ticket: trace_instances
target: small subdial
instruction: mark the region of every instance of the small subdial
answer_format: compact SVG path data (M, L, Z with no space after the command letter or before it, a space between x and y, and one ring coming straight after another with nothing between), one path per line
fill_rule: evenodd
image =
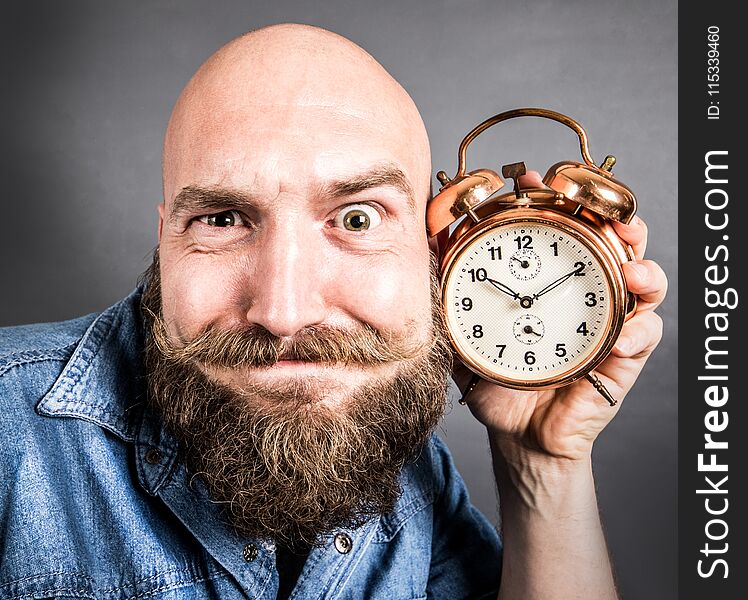
M513 328L514 337L523 344L530 345L537 343L543 338L544 332L544 323L537 317L530 314L524 314L515 321Z
M540 258L533 250L525 248L519 250L512 255L509 262L510 271L514 277L520 280L528 280L534 278L540 272L541 262Z

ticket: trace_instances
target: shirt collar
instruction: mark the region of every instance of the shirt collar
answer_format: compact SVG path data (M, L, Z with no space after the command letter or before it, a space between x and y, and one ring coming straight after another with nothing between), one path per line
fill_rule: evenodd
M140 310L142 288L138 288L123 300L101 313L88 328L53 386L37 405L37 413L50 417L72 417L93 423L111 432L124 441L135 444L136 467L141 485L153 496L169 478L178 455L176 442L164 429L160 421L147 406L146 398L147 390L143 361L143 327Z
M128 297L101 313L87 329L61 373L49 391L37 405L37 411L42 415L54 417L76 417L96 424L108 430L127 442L135 442L141 413L146 401L146 388L142 361L143 337L139 306L142 289L136 289Z

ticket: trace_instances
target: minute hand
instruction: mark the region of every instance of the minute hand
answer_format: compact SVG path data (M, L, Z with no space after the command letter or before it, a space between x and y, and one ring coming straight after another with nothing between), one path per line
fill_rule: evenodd
M532 296L533 300L534 300L554 289L576 274L580 269L575 269L554 281Z

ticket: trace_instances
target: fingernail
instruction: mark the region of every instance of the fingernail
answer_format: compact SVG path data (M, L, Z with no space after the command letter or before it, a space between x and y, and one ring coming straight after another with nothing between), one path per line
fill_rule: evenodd
M616 347L619 352L625 354L627 354L631 351L632 343L630 339L626 337L620 337L616 343Z

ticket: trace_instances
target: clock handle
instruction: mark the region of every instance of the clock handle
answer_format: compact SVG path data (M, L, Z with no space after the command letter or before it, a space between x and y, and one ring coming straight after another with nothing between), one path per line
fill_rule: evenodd
M433 237L464 215L478 222L475 208L503 187L504 182L498 174L489 169L480 169L466 174L466 152L471 142L485 130L503 121L518 117L540 117L556 121L572 129L579 138L581 154L585 164L567 161L558 163L550 168L543 181L546 186L581 206L608 219L629 223L636 212L636 198L628 187L613 178L612 173L615 158L608 155L600 167L596 166L590 155L587 136L583 127L576 120L557 112L540 108L519 108L500 113L482 122L466 135L459 146L457 174L452 179L443 171L437 172L437 178L442 185L439 193L428 202L426 224L429 237Z
M503 112L484 121L467 134L460 144L458 154L458 172L451 180L445 171L439 171L436 176L442 186L439 193L429 203L427 211L427 229L429 237L433 237L446 228L463 215L467 215L477 222L473 208L503 187L504 182L498 174L488 168L466 173L466 154L468 145L481 133L495 124L515 117L526 116L542 117L557 121L573 129L579 137L582 156L589 167L598 170L590 156L586 132L579 123L567 116L547 109L535 108L520 108Z
M578 135L583 163L565 161L554 164L542 180L545 185L576 203L608 219L629 223L636 212L637 204L634 194L627 186L613 177L612 169L616 161L614 156L607 156L600 166L596 165L591 157L586 131L576 120L557 112L540 108L519 108L500 113L482 122L466 135L459 146L458 155L458 172L451 180L444 171L437 172L437 177L442 184L442 193L450 192L435 203L432 221L433 229L446 226L463 214L470 214L468 210L473 208L485 198L485 194L478 195L471 190L482 187L493 192L498 190L502 183L496 174L485 169L466 174L466 155L468 146L479 135L487 129L503 121L518 117L540 117L558 122L572 129ZM491 173L491 185L479 185L473 180L483 181L473 175L485 177L487 173ZM470 189L466 192L458 190L457 186ZM447 202L448 194L452 203Z
M562 123L576 132L579 138L581 154L587 165L597 168L589 152L588 141L586 132L578 122L567 116L551 110L539 108L519 108L500 113L482 122L466 135L459 146L458 155L458 170L455 178L464 176L466 171L466 156L467 148L472 141L485 130L503 121L513 118L526 116L546 118Z

